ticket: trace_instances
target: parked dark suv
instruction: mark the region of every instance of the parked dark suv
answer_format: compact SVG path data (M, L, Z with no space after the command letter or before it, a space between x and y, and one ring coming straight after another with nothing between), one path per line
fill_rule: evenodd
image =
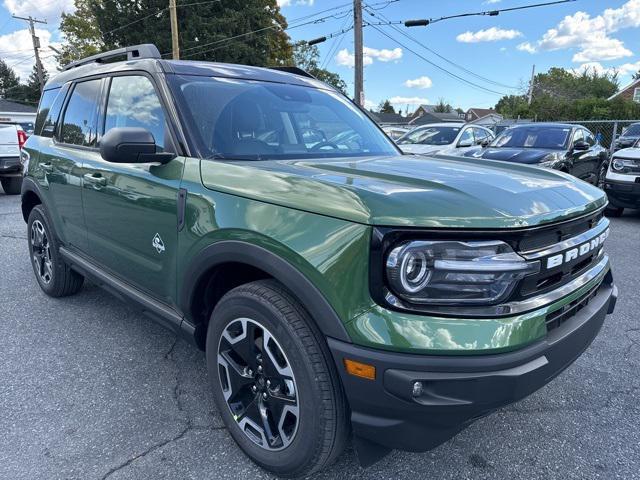
M79 292L86 277L139 307L142 312L205 351L214 399L231 436L253 461L278 475L307 475L327 465L341 453L352 431L360 461L366 466L393 448L424 451L441 444L478 418L539 389L571 364L590 344L615 304L616 292L604 244L609 232L605 195L599 189L551 171L493 161L452 157L404 156L363 111L337 91L304 73L225 64L162 60L155 46L143 45L106 53L70 65L45 85L34 133L26 144L22 210L28 225L28 245L36 280L46 294L57 298Z
M537 123L513 126L503 131L486 148L469 151L465 155L480 158L498 160L546 167L569 173L576 177L593 184L601 185L608 165L608 154L606 149L599 143L594 135L586 128L580 125L551 123Z

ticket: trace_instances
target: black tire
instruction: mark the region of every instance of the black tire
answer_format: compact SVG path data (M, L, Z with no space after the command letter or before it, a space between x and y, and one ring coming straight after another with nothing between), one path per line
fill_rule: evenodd
M618 207L608 206L605 208L605 212L604 212L607 217L621 217L624 211L624 208Z
M349 434L348 407L336 369L325 341L305 310L286 289L276 281L264 280L246 284L229 291L217 304L212 314L207 334L206 349L207 363L216 405L233 438L240 447L256 464L280 476L293 477L309 475L331 464L344 450ZM250 415L233 415L230 406L225 399L221 377L227 377L223 367L219 366L218 353L223 343L222 337L227 328L238 323L240 319L248 319L256 324L256 329L265 328L277 342L276 346L284 355L283 361L291 367L299 411L297 427L289 443L278 450L268 450L269 442L261 446L244 431L249 429L246 424L243 431L237 420ZM269 408L271 400L263 392L265 405ZM251 343L254 352L260 341ZM253 402L260 402L259 390L257 396ZM283 439L282 431L274 439ZM249 329L244 326L245 336ZM268 429L262 427L263 434Z
M22 177L19 176L15 177L8 177L0 178L0 182L4 191L8 195L17 195L21 193L22 181Z
M59 252L59 243L54 234L49 220L42 205L37 205L31 211L28 218L28 227L27 231L30 261L37 281L44 293L52 297L62 297L71 295L76 293L83 287L84 277L70 268L64 261ZM41 229L45 236L38 240L38 233Z

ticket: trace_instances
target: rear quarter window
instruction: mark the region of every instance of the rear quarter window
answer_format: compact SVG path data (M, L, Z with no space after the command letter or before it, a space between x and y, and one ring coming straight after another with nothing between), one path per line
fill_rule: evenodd
M37 114L33 134L45 137L52 137L62 108L64 99L67 90L67 86L44 91L41 98Z

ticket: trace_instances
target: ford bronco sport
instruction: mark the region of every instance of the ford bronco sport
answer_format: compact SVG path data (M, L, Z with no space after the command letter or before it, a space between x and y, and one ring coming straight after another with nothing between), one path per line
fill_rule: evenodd
M47 295L59 297L79 292L85 277L138 306L146 314L205 351L215 401L228 430L242 450L259 465L279 475L295 476L317 471L340 455L351 432L359 459L365 466L394 448L421 452L438 446L477 419L540 388L571 364L590 344L615 304L617 293L603 246L609 231L604 192L563 173L489 160L452 157L404 156L364 113L340 93L300 71L161 59L155 46L142 45L100 54L72 64L45 85L34 132L26 146L21 208L28 225L28 246L36 280Z

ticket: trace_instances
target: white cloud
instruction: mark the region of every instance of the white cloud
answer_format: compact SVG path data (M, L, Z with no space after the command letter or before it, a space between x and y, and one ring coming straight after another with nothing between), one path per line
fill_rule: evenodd
M12 67L21 80L26 81L32 70L35 60L33 55L31 35L27 29L23 29L4 35L0 36L0 51L5 52L2 56L8 65ZM54 57L55 53L49 49L49 44L60 49L60 43L51 41L52 32L42 29L36 28L36 34L39 38L41 47L40 52L43 65L49 74L51 76L57 72L57 64Z
M528 42L524 42L516 46L517 50L524 51L532 54L537 52L537 50L535 46Z
M374 59L383 62L397 61L402 57L403 53L401 48L396 48L392 50L386 49L379 50L367 47L363 47L364 56L363 57L363 62L364 66L371 65L374 61ZM355 63L355 56L347 49L341 49L335 57L336 64L343 66L353 67Z
M369 99L365 99L364 106L367 109L371 110L377 108L377 103L370 100Z
M517 30L511 29L508 30L495 27L481 30L474 32L469 31L459 34L456 38L457 42L467 43L490 42L502 40L510 40L522 36L521 32Z
M482 3L485 4L496 4L501 2L501 0L486 0Z
M540 51L550 51L573 48L578 50L573 57L573 62L592 62L600 60L611 60L631 56L632 52L626 48L621 40L610 37L610 34L626 28L640 27L640 0L630 0L618 8L607 8L599 15L592 17L588 13L580 11L565 17L555 28L549 29L531 48ZM525 51L531 50L521 49Z
M405 86L410 88L414 88L425 89L432 87L432 80L426 76L422 76L415 79L410 79L405 81Z
M285 7L293 5L308 6L313 6L316 0L277 0L277 3L279 7Z
M429 104L429 99L422 97L411 97L395 96L389 99L390 103L394 105L412 105Z
M586 70L595 71L600 74L606 73L611 74L617 73L621 77L629 76L639 71L640 69L640 61L632 63L627 63L617 66L604 67L600 62L587 62L571 70L574 74L578 75L584 72Z
M51 23L57 23L60 17L62 12L69 13L73 13L75 10L74 0L59 0L43 1L21 0L4 0L3 4L6 10L11 14L28 17L30 15L39 19L44 19Z
M395 48L391 50L385 49L380 50L371 48L365 46L363 49L364 57L371 57L383 62L386 62L398 60L402 58L403 52L401 48Z
M335 58L337 64L343 66L354 67L355 63L355 57L353 53L351 53L346 49L341 49L337 54ZM373 63L373 59L367 56L363 56L363 63L365 66L369 65Z

